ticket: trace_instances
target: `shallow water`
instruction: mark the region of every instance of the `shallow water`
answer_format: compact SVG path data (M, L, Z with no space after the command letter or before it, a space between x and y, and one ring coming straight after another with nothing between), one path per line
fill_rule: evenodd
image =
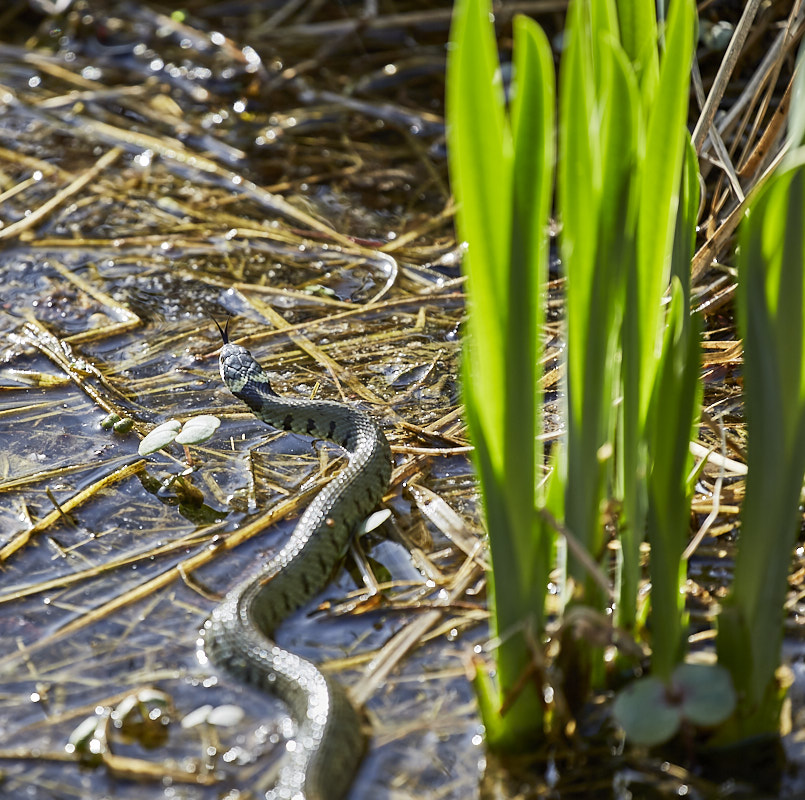
M218 334L209 316L234 316L234 335L267 365L279 391L359 402L384 422L399 472L387 502L393 521L363 540L366 562L382 587L368 590L352 557L317 601L285 622L277 637L282 644L327 666L356 691L375 675L372 661L391 638L444 601L467 558L420 510L407 484L429 488L461 515L469 537L481 536L478 509L458 406L459 336L464 312L446 175L441 98L449 4L372 9L344 3L318 5L190 4L187 19L170 19L147 3L109 2L100 10L78 2L64 17L48 18L21 4L9 12L0 57L0 168L4 249L0 250L0 547L7 547L60 505L65 511L6 557L0 583L0 794L37 800L124 798L234 798L259 795L286 728L281 705L204 671L194 657L197 631L222 591L288 537L296 509L232 551L220 542L268 508L289 498L339 456L319 443L270 431L234 402L217 375ZM368 697L370 749L349 798L404 798L737 796L738 792L640 756L621 756L604 735L582 756L556 746L516 778L481 777L486 759L465 664L488 638L481 571ZM116 769L80 767L64 750L69 735L82 720L150 685L170 695L174 708L157 716L158 737L150 746L110 729ZM132 418L139 434L170 417L215 412L224 421L215 438L193 450L194 467L183 488L170 481L187 469L180 447L148 458L142 469L101 486L115 471L138 462L136 433L119 435L98 426L109 409ZM701 627L730 574L730 545L714 539L692 567L692 603ZM180 727L181 718L207 704L236 704L247 713L234 727L220 728L213 786L188 784L191 764L204 774L211 732ZM802 652L795 604L786 647L796 671L794 733L785 740L793 762L777 795L801 796ZM711 403L725 405L731 392L730 376L709 390ZM563 4L536 4L549 28ZM41 220L36 215L47 200L73 187ZM70 511L65 504L87 488L90 495ZM85 186L74 182L98 167Z

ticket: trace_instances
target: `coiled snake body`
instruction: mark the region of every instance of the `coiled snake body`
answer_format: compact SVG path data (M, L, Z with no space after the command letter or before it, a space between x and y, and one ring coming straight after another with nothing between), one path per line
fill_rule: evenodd
M282 620L326 586L337 563L343 557L355 527L373 510L387 489L391 472L391 457L388 443L380 427L365 413L332 401L314 401L280 397L273 392L267 374L244 347L230 343L223 329L224 344L220 354L220 372L225 385L263 421L279 429L329 439L344 448L350 457L347 466L316 496L300 518L288 542L255 575L235 585L205 624L200 642L208 659L246 683L281 697L297 724L296 736L289 742L277 783L266 796L270 800L337 800L347 792L364 750L360 716L341 687L306 660L277 646L270 637Z

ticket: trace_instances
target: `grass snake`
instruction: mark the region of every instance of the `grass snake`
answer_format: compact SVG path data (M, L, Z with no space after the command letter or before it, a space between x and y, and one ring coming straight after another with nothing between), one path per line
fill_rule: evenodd
M222 330L224 344L220 353L220 374L227 387L261 420L278 429L324 438L337 443L348 453L348 464L314 499L302 514L288 542L250 577L237 584L214 610L201 633L200 650L213 664L257 689L274 694L286 703L297 727L294 738L289 741L276 784L265 796L270 800L338 800L347 792L363 754L364 742L359 714L341 686L318 670L314 664L276 645L271 636L282 621L326 586L335 568L344 555L356 526L375 508L388 487L391 471L390 449L382 430L366 413L334 401L283 398L273 391L267 374L246 348L229 342L226 328Z

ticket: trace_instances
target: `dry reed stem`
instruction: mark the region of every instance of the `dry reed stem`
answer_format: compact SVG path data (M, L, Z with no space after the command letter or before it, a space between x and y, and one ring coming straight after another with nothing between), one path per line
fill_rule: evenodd
M77 177L66 187L55 194L52 198L41 205L24 218L18 221L0 229L0 240L13 238L33 228L67 200L79 192L97 176L113 164L123 152L120 148L113 148L105 153L96 163L93 167L87 170Z
M212 542L202 551L180 562L159 575L83 614L46 637L35 642L16 653L0 658L0 667L4 667L22 658L47 649L56 642L108 616L121 608L151 596L177 579L213 561L221 553L232 549L255 536L297 510L300 504L310 499L326 483L326 479L317 481L291 498L281 501L241 527L220 537L214 536ZM205 535L212 534L224 528L224 523L205 528Z
M145 464L145 460L138 460L133 463L125 465L115 470L60 504L56 509L38 522L32 527L15 535L0 551L0 565L29 542L32 537L46 530L65 515L89 500L102 490L115 483L123 480L139 471Z
M368 700L386 680L391 672L404 656L414 648L419 647L426 632L440 620L448 607L465 594L467 588L481 576L481 570L471 558L465 561L456 576L452 590L436 605L443 605L445 609L433 609L425 612L394 635L370 662L357 686L352 688L352 697L358 705L365 705Z

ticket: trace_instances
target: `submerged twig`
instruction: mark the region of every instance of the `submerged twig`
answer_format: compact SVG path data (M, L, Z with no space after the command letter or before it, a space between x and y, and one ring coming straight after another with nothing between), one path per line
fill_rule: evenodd
M122 153L122 149L114 148L103 155L94 166L74 179L71 184L58 192L49 200L34 210L30 214L18 221L0 229L0 241L17 236L21 233L32 228L49 215L53 210L82 189L99 174L113 164Z
M445 609L433 609L425 612L391 638L370 663L366 669L359 684L353 688L351 694L357 704L364 705L372 695L385 681L392 670L411 649L418 646L426 632L442 618L448 607L465 594L466 590L481 575L482 569L469 557L463 564L452 589L444 598L436 602Z
M0 565L29 542L31 538L45 530L68 513L92 497L105 488L138 472L144 466L145 461L141 459L123 466L78 493L63 503L32 527L15 535L10 542L0 549Z
M230 550L263 531L280 520L319 490L325 481L320 480L299 494L280 502L237 530L222 537L215 537L208 547L153 578L91 610L41 639L8 656L0 658L0 668L51 646L56 642L108 616L119 609L150 596L155 592L212 561L222 552ZM223 523L208 529L208 533L224 528Z

